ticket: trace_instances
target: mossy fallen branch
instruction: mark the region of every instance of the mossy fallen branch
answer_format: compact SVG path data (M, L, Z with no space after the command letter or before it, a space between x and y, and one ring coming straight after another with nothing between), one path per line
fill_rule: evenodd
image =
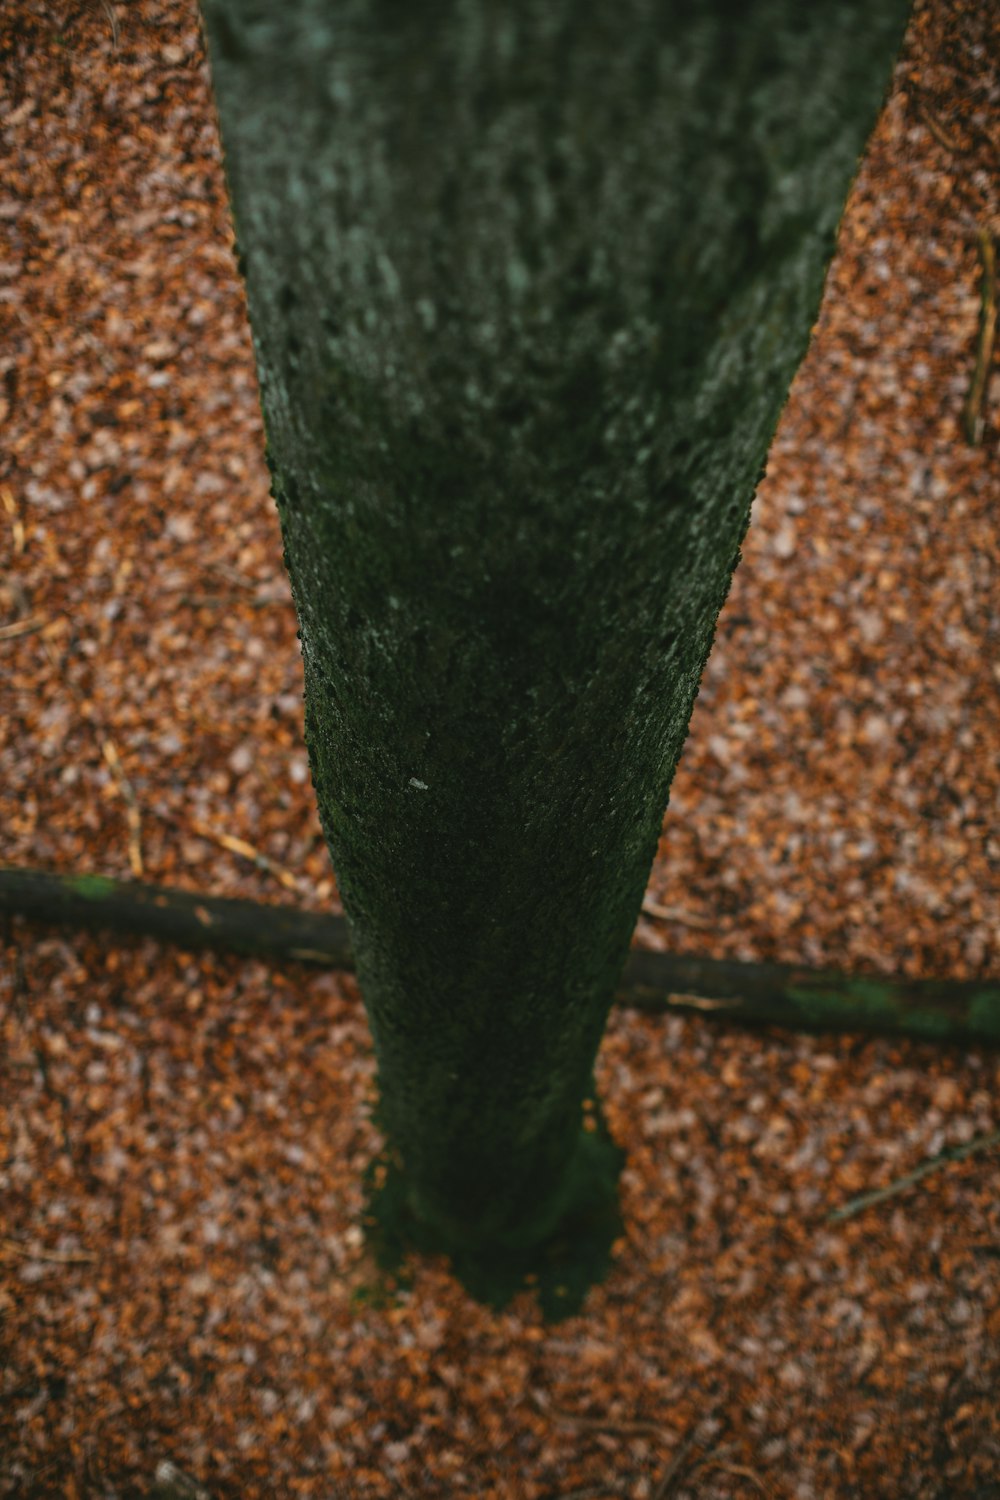
M632 950L618 990L618 1002L653 1012L689 1012L751 1024L773 1024L793 1029L876 1032L950 1043L1000 1043L1000 980L954 981L860 976L787 964L759 964ZM354 969L348 926L342 917L85 874L63 875L22 867L0 867L0 912L58 925L153 937L182 947L221 950L335 968Z
M26 867L1 866L0 871L0 913L21 915L55 925L149 937L186 948L205 948L348 969L354 968L347 923L343 917L301 911L295 908L213 896L134 881L119 881L95 874L57 874Z

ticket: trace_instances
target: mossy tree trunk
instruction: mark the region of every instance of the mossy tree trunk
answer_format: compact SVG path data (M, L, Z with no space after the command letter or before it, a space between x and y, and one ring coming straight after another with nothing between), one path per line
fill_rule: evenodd
M534 1243L553 1228L587 1149L581 1106L649 871L676 762L776 420L813 324L845 194L888 81L906 10L901 0L435 0L204 0L211 65L255 344L274 486L301 628L309 750L319 806L347 912L378 1059L384 1119L416 1218L456 1249Z

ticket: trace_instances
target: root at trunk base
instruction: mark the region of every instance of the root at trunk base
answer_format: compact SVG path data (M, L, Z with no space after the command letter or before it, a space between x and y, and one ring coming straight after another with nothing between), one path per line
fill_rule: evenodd
M589 1288L602 1280L611 1265L613 1244L625 1233L618 1202L618 1181L624 1158L596 1108L590 1113L591 1128L582 1129L561 1195L561 1207L553 1227L530 1245L493 1243L457 1246L439 1229L420 1220L413 1209L403 1163L396 1153L388 1149L373 1160L366 1173L364 1223L368 1245L381 1269L401 1281L405 1278L404 1261L409 1252L446 1256L457 1279L476 1300L499 1310L524 1288L535 1288L544 1319L552 1322L579 1312Z

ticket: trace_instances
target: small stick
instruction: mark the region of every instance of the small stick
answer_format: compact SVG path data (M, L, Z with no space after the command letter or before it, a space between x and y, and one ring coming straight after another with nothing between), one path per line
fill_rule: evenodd
M143 860L141 844L141 822L139 806L134 790L123 768L114 742L109 738L102 743L102 752L126 805L126 814L129 832L129 860L133 875L140 878L143 873Z
M558 1496L558 1500L615 1500L614 1492L609 1489L606 1485L601 1484L597 1485L587 1485L581 1488L563 1492Z
M692 928L709 929L713 924L705 919L687 914L680 908L662 905L654 900L648 899L643 902L641 910L645 914L663 920L673 921Z
M563 1422L569 1422L584 1430L599 1431L622 1436L649 1436L664 1442L667 1436L662 1427L655 1423L645 1421L615 1422L608 1419L587 1417L551 1404L545 1407L539 1406L544 1415L550 1415Z
M946 149L956 155L962 155L962 146L949 133L932 109L925 103L921 103L918 107L918 115L936 141Z
M8 1238L0 1238L0 1249L22 1258L60 1264L94 1264L97 1256L85 1251L69 1252L48 1251L29 1246Z
M219 608L228 607L237 602L251 608L261 608L287 605L289 601L286 596L275 594L260 594L248 599L243 595L220 595L207 594L203 595L185 594L180 596L180 603L186 607L197 608Z
M43 630L49 622L46 616L32 616L25 619L0 627L0 641L10 640L28 634Z
M11 520L14 542L15 555L20 555L24 553L26 542L26 536L24 524L18 512L17 505L12 492L8 486L3 486L0 491L5 509Z
M858 1214L868 1207L897 1195L926 1176L951 1162L960 1161L1000 1144L1000 1128L990 1133L963 1144L950 1148L927 1160L883 1189L874 1190L850 1200L827 1216L826 1223L840 1222Z
M261 583L267 581L262 579L256 579L248 577L230 564L224 561L216 561L209 564L210 568L248 592L252 592L258 589Z
M974 372L963 410L963 422L967 439L970 444L977 445L982 439L984 424L982 410L993 352L997 313L995 246L990 231L985 227L981 227L977 237L982 268L982 295L979 332Z
M226 834L217 833L200 824L192 824L192 829L197 835L217 844L228 851L250 860L261 869L274 876L286 889L297 891L301 888L298 878L289 870L273 861L267 856L246 841Z
M116 16L112 4L107 0L101 0L101 5L105 15L110 24L112 37L112 44L114 49L117 50L119 41L119 31Z
M695 1421L679 1445L668 1467L660 1481L651 1500L666 1500L681 1474L696 1443L700 1421Z
M696 996L691 994L678 992L667 994L665 1001L666 1007L674 1006L701 1011L735 1011L743 1002L741 998L737 997L726 998L722 999Z
M770 1492L761 1478L754 1470L747 1466L707 1457L697 1463L696 1468L705 1468L721 1471L747 1479L761 1493L766 1497L770 1496Z

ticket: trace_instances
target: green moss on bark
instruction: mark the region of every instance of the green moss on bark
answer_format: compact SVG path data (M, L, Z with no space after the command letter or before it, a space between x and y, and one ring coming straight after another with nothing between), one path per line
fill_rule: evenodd
M319 806L350 922L379 1064L383 1116L413 1219L459 1255L546 1238L577 1165L582 1101L643 891L688 719L778 414L813 323L844 197L887 79L906 8L899 0L758 0L753 4L559 0L398 5L395 0L205 0L212 68L251 313L276 498L301 627L309 750Z

